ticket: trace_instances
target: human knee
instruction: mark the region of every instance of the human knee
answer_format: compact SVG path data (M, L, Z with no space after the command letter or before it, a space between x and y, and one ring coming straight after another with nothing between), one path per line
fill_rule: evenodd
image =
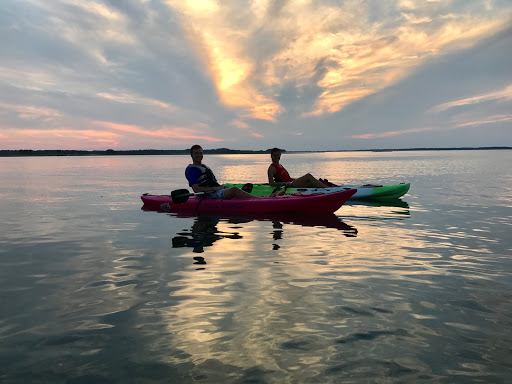
M231 187L227 190L229 190L231 195L234 197L240 197L244 195L246 193L243 190L238 187Z
M237 196L238 192L237 189L240 190L236 187L232 187L224 189L224 196L226 199L230 199Z

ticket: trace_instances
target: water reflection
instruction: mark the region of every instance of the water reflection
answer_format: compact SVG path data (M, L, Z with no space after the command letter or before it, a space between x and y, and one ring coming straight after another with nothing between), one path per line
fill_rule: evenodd
M408 203L400 199L383 199L381 200L370 200L366 201L362 200L349 200L345 205L345 210L351 209L352 211L357 210L359 214L357 215L376 220L389 220L404 219L410 217L410 207Z
M398 198L396 199L389 199L357 200L350 200L344 205L362 205L374 207L396 207L408 209L411 208L407 202Z
M177 234L172 240L172 248L179 248L185 247L192 248L194 253L203 253L206 247L210 247L217 241L224 239L230 239L235 240L244 238L238 230L229 231L219 230L218 226L220 222L238 226L234 229L244 229L239 224L246 224L255 221L268 221L272 222L273 231L271 233L273 242L272 247L273 251L281 248L275 241L283 239L284 233L284 224L289 224L308 227L319 227L330 228L338 230L346 237L356 237L358 231L354 226L344 223L339 217L334 214L320 214L316 215L294 214L270 214L260 215L254 214L245 216L227 216L205 215L193 216L181 214L170 214L170 216L177 217L194 217L194 223L190 229L185 229ZM195 264L206 264L205 258L199 256L194 256Z
M228 232L219 230L217 227L221 218L217 216L206 216L208 215L196 217L190 230L186 229L178 233L172 240L172 248L179 248L186 247L193 248L193 253L204 253L204 247L212 246L217 241L224 238L237 239L242 239L238 232ZM203 256L194 256L194 264L203 265L207 264Z

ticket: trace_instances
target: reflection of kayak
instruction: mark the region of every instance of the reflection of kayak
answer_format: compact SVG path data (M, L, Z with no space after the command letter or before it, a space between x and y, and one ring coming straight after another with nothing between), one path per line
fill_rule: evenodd
M358 232L354 226L345 223L339 217L333 213L320 213L316 214L306 213L294 213L290 212L280 213L237 213L229 214L203 213L199 216L193 212L182 211L170 213L177 218L196 218L196 222L216 224L221 220L231 224L239 224L248 223L252 221L265 221L309 227L320 227L331 228L343 231L344 235L348 237L356 237ZM158 207L147 207L145 204L142 208L143 210L163 212L169 212ZM228 236L223 232L221 237L229 237L234 239L236 236ZM183 237L184 233L179 235Z
M287 195L272 197L225 199L213 199L196 196L192 196L186 201L180 204L174 203L172 197L168 195L153 195L145 194L140 197L146 207L156 207L169 212L187 211L221 213L261 213L284 212L319 213L332 213L339 209L357 190L351 189L327 194L307 194Z
M324 193L322 194L337 192L350 189L357 189L357 192L349 199L395 199L400 197L407 193L410 187L410 183L399 183L401 184L379 185L363 185L359 186L349 185L325 188L286 188L286 194L301 193ZM275 187L273 187L268 184L254 184L251 193L257 196L269 196L274 191ZM242 184L232 184L226 183L225 186L229 187L236 186L240 188L244 185Z
M213 246L215 242L226 239L233 240L243 239L248 234L244 230L244 224L254 221L264 221L271 222L273 230L269 234L274 241L272 246L274 250L282 248L275 241L283 239L283 234L289 230L284 225L295 225L300 226L333 228L346 237L356 237L358 232L356 228L345 223L333 213L315 214L276 213L262 214L220 214L205 213L198 215L191 212L177 212L168 214L180 218L193 218L194 222L189 230L185 229L172 238L172 248L191 248L194 253L199 254L204 253L207 247ZM195 255L193 265L204 265L199 269L203 269L207 262L203 256ZM218 226L222 223L227 224L236 224L236 226L230 225Z
M353 235L357 234L357 230L352 226L345 223L336 215L333 213L327 213L309 214L287 212L285 213L274 213L262 214L258 213L241 215L231 215L226 217L230 223L238 223L249 222L254 220L261 221L267 221L278 222L308 227L323 227L336 229L349 232Z
M399 199L369 199L367 200L361 199L359 200L351 200L345 204L350 205L364 206L379 207L396 207L409 209L410 207L408 203Z

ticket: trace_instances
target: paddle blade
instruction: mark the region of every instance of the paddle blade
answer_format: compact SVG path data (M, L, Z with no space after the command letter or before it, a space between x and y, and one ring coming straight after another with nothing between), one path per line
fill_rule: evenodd
M175 204L182 204L186 202L192 194L186 189L178 189L180 190L175 190L171 192L171 196L172 200Z

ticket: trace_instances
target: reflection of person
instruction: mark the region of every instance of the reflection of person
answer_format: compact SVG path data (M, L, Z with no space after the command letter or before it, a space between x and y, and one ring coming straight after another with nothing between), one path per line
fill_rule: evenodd
M208 197L211 198L223 199L240 198L254 198L258 197L248 193L237 187L228 188L224 186L219 185L213 173L209 167L202 163L203 157L203 150L201 146L197 145L193 145L190 150L190 154L193 160L193 164L188 165L185 171L185 175L189 183L195 193L202 192L208 192Z
M284 186L287 187L320 188L326 188L325 184L315 178L309 173L302 176L296 179L290 177L286 169L280 164L281 152L279 148L273 148L271 151L272 164L268 167L268 179L269 185L276 187L280 187Z
M210 247L217 241L224 238L235 239L240 239L243 237L237 232L226 232L222 231L217 228L220 218L215 216L198 216L194 221L189 233L189 231L184 230L172 238L172 248L193 248L193 253L197 254L205 252L205 247ZM204 257L197 255L193 257L195 265L206 265L207 263ZM204 269L202 266L197 269Z
M200 253L204 252L204 246L212 246L214 242L225 237L220 235L217 226L219 219L218 217L200 216L194 220L190 233L182 232L172 239L173 248L189 247L192 248L194 253Z

